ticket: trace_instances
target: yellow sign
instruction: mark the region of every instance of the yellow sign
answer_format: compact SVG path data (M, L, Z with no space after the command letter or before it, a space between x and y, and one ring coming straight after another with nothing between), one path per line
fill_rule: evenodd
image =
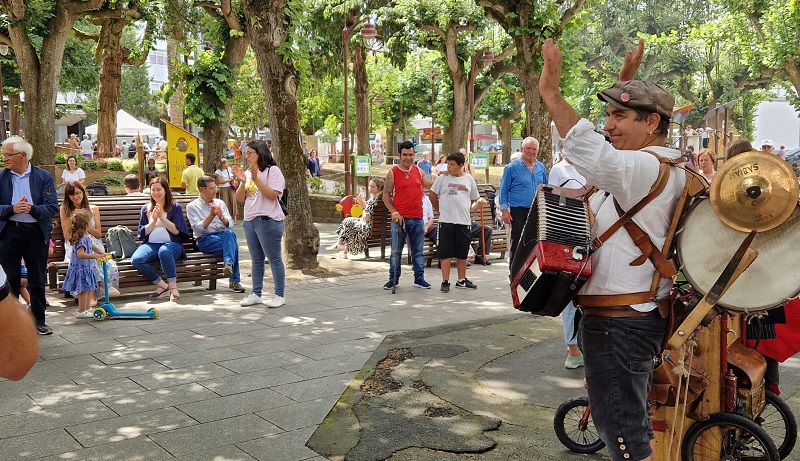
M166 123L167 157L167 171L170 188L181 188L181 178L183 170L186 168L185 159L186 154L194 154L199 167L199 138L191 133L165 120L161 120Z

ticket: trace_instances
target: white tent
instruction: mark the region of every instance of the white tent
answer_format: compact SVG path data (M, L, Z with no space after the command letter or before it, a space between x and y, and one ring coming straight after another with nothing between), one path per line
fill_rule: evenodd
M148 136L160 135L160 129L141 122L123 110L119 109L117 113L117 137L134 137L140 133L143 137ZM94 124L95 125L88 126L85 130L86 133L92 135L93 137L97 135L98 125Z

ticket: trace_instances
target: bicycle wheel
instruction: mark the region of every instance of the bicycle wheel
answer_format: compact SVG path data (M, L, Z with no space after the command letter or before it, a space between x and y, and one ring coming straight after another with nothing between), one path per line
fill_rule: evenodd
M588 398L582 396L570 398L559 406L554 417L554 430L560 442L570 450L578 453L587 454L595 453L605 447L605 443L601 440L593 423L589 409Z
M778 461L780 457L777 448L764 429L751 420L739 415L728 413L718 413L710 416L708 420L696 422L688 430L684 437L681 449L683 461Z
M754 421L765 430L777 447L781 459L786 459L793 449L796 443L797 437L797 424L794 415L790 408L780 397L767 390L765 394L766 405L762 411L754 420Z

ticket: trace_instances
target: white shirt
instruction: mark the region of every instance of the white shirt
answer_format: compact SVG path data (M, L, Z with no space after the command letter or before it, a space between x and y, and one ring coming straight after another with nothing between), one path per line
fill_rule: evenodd
M594 124L583 118L567 134L564 141L564 154L573 164L576 170L585 177L588 183L611 193L622 209L628 210L646 196L658 176L659 163L656 157L644 151L617 150L600 135L594 131ZM629 266L630 262L642 255L624 228L620 228L593 255L592 275L578 293L582 295L628 294L649 291L655 271L653 264L649 259L641 266ZM655 246L662 249L675 208L684 188L686 176L671 168L669 180L663 192L634 216L633 220L647 233ZM595 225L592 229L592 238L598 237L620 218L610 197L597 210ZM679 151L663 147L653 146L647 148L664 157L675 158L681 157ZM669 279L661 279L658 296L666 296L672 283ZM655 308L655 303L650 302L632 306L635 310L648 311Z
M61 177L65 182L76 181L86 178L85 172L81 168L77 168L75 172L71 172L67 169L63 170Z
M84 155L92 155L93 151L92 143L89 139L85 139L80 142L80 147Z
M563 159L555 164L548 175L548 182L552 185L572 189L578 189L586 186L586 179L577 171L573 165L569 163L566 159Z
M480 197L474 178L470 175L466 174L460 176L444 175L439 175L434 183L431 187L431 191L437 195L439 203L439 221L444 223L461 224L467 225L471 224L471 220L470 209L472 202Z

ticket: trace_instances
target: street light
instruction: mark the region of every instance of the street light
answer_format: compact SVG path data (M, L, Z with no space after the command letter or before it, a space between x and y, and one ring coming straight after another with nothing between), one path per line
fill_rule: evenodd
M342 37L343 58L344 112L342 146L342 152L344 164L345 178L345 193L353 194L354 189L354 182L352 178L352 160L349 154L350 147L349 128L348 64L349 48L349 41L353 31L364 19L353 22L351 26L343 28ZM368 46L372 47L379 36L375 28L371 23L367 23L359 34Z
M435 87L434 85L439 76L435 69L433 69L430 74L431 92L431 134L430 132L431 140L431 155L433 159L436 155L435 148L435 128L434 119L435 97Z
M0 63L0 142L5 141L6 129L5 108L3 88L2 77L2 68ZM8 44L0 44L0 55L5 56L8 54L9 48Z

